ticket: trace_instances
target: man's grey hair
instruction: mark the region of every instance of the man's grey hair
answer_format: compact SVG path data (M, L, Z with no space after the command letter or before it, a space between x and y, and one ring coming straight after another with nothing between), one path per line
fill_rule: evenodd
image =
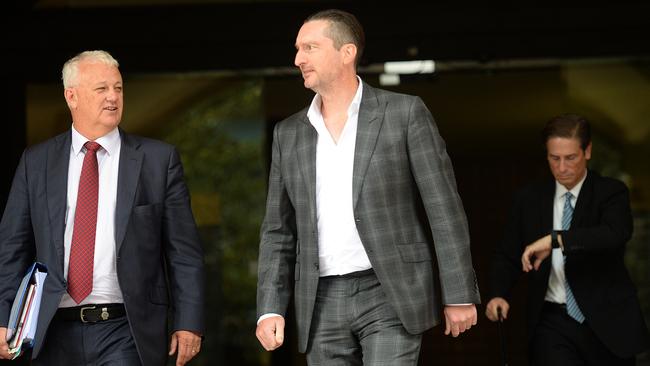
M119 67L118 61L111 56L108 52L101 50L94 50L92 51L86 51L82 52L65 62L62 69L62 79L64 88L76 86L78 73L78 66L81 61L87 61L105 64L111 66Z

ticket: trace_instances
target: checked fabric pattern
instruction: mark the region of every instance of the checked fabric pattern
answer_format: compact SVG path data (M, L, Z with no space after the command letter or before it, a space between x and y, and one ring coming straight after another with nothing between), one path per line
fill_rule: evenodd
M79 183L69 263L68 276L68 292L74 301L79 303L90 294L93 286L93 274L94 256L98 201L98 165L96 153L101 147L97 142L89 141L84 144L86 151L83 162Z
M584 322L585 318L580 309L569 285L568 281L565 276L566 303L568 315L580 323ZM569 230L571 222L573 213L573 208L571 202L573 196L571 192L567 192L565 195L565 203L563 208L562 225L562 230Z

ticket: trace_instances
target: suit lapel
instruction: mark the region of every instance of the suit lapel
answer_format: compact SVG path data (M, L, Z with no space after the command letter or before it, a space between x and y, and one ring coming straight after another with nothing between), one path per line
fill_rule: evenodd
M383 116L386 105L379 102L374 89L365 83L363 84L362 99L359 111L356 141L354 158L353 179L353 207L356 207L363 182L372 156L376 145L378 135L382 125L383 119L378 118L378 116Z
M588 202L592 202L593 190L593 180L595 172L589 171L581 188L575 206L571 222L571 227L578 227L581 219L587 210L586 206Z
M48 146L46 175L47 173L47 202L50 224L51 222L51 237L60 261L60 269L63 273L64 253L64 244L65 218L67 206L67 192L68 170L70 158L71 140L71 131L55 137L52 143ZM69 221L74 218L68 218Z
M115 226L116 253L119 253L121 246L123 242L134 203L134 199L139 180L144 154L138 150L140 145L137 139L127 134L120 130L121 138L121 148L119 162L118 184L117 191Z
M304 179L311 209L310 209L312 218L315 220L316 216L316 152L318 133L309 121L305 109L305 113L302 117L301 123L297 123L296 140L296 151L300 168Z

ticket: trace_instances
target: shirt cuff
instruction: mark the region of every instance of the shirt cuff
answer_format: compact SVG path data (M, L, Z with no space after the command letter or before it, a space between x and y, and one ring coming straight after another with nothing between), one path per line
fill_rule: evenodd
M258 326L259 324L262 320L275 316L279 316L282 317L282 315L274 313L268 313L261 315L257 321Z

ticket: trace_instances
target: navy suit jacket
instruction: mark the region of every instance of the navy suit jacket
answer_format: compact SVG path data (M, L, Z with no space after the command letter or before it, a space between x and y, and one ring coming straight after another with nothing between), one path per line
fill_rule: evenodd
M649 337L636 295L636 289L624 265L624 253L626 244L631 237L633 228L628 189L618 180L602 177L595 172L589 171L577 199L570 229L562 235L565 257L565 275L589 326L603 343L614 353L621 357L630 357L648 348ZM508 297L512 287L522 273L521 257L525 246L550 233L553 228L553 202L555 194L555 180L549 180L526 187L516 194L504 238L495 251L491 271L491 297ZM530 272L528 291L528 309L527 316L529 335L533 334L541 314L551 269L550 257L543 261L539 270Z
M121 141L115 223L116 265L119 284L122 291L128 319L143 365L164 365L167 358L168 311L172 310L173 330L188 330L202 333L204 324L204 288L203 255L189 201L189 194L183 179L183 171L179 156L173 146L154 140L133 136L120 131ZM0 227L0 326L6 326L12 302L24 271L35 259L47 265L49 272L45 282L33 356L37 357L46 339L47 329L66 290L66 282L63 271L64 261L64 237L67 194L68 169L71 145L71 132L69 131L25 150L18 165Z

